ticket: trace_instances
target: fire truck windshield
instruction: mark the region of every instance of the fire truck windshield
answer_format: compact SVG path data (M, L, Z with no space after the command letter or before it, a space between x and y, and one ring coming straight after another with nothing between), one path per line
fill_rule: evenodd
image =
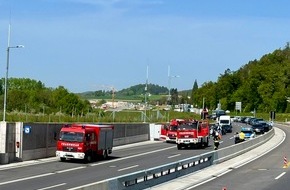
M83 135L83 133L69 132L62 132L60 133L60 137L59 139L63 141L79 142L83 142L84 133Z
M172 131L176 131L178 128L178 126L169 126L169 130Z
M197 123L192 123L188 124L184 124L180 125L178 129L180 130L189 129L189 130L192 129L197 129Z

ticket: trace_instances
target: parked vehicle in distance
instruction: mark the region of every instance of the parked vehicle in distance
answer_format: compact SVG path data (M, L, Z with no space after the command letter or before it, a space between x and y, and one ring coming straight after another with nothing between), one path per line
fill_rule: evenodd
M245 120L247 117L243 116L242 116L239 122L244 123L246 123Z
M253 128L248 126L249 127L242 127L241 129L241 133L242 131L245 135L245 140L247 140L255 138L256 136L255 132Z
M257 118L251 117L247 120L247 124L252 125L252 122Z
M241 116L233 116L235 117L231 117L232 122L240 122L241 118Z
M257 122L253 124L252 123L252 128L253 128L256 134L264 134L265 130L264 125L261 123Z
M226 112L223 110L214 110L212 114L211 115L211 119L216 120L218 118L222 115L226 115Z
M243 121L243 123L249 124L249 121L254 117L250 116L246 116L246 117Z
M261 118L252 118L254 119L250 119L249 124L252 125L258 123L260 121L265 121Z
M68 159L80 159L86 162L90 162L94 159L98 157L105 159L107 159L108 155L112 153L113 143L113 139L114 127L111 125L106 125L84 124L73 124L69 125L64 125L61 129L58 142L57 140L57 146L56 157L59 157L62 162Z
M270 125L269 122L265 121L258 121L258 123L262 125L264 129L264 132L267 132L272 129L271 123Z
M231 117L228 115L221 115L219 118L219 122L218 124L224 129L226 133L231 133L232 131L232 126Z

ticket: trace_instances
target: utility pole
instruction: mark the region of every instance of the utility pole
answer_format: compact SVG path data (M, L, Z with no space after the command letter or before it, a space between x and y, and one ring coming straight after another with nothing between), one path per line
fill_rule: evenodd
M146 78L145 91L145 100L144 104L145 102L144 108L145 112L144 119L144 123L146 123L147 112L146 114L147 110L147 97L148 83L148 78L149 68L147 64Z

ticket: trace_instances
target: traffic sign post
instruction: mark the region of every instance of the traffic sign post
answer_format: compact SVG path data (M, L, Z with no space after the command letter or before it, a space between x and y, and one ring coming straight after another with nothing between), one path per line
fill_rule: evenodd
M270 117L271 121L274 121L275 117L275 111L271 111L270 113Z
M235 104L235 108L236 112L238 109L241 113L242 109L242 102L236 102Z

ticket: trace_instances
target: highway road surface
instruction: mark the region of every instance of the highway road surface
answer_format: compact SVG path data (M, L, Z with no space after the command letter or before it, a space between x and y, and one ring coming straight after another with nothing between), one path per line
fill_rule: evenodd
M289 149L290 142L290 138L286 139L282 144L265 155L241 167L232 170L232 171L205 184L194 189L203 190L207 190L222 189L223 186L228 190L232 189L237 190L251 189L256 190L283 190L290 189L290 175L289 168L284 168L284 157L290 158L290 147ZM290 127L280 127L285 133L285 134L290 136ZM265 149L269 149L266 146Z
M290 189L290 174L289 169L290 151L289 147L290 139L285 137L290 134L290 125L278 125L275 128L275 135L270 141L253 150L226 162L220 164L214 165L189 175L177 179L170 182L155 186L150 190L163 190L167 189L176 190L196 190L194 189L203 190L242 190L283 190Z

